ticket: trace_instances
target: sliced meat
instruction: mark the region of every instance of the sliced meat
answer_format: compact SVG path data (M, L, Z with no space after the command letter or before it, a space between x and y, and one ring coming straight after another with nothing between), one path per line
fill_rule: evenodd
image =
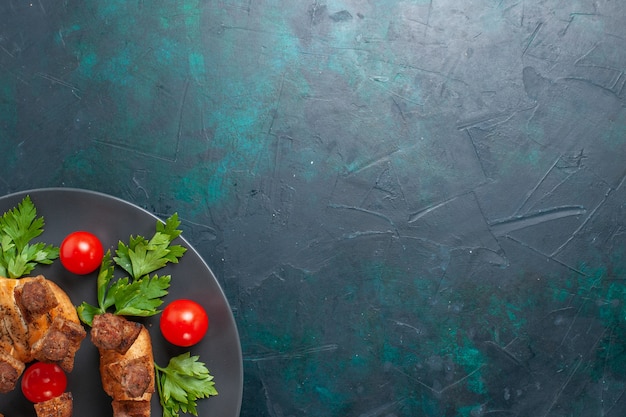
M30 362L32 359L29 340L28 327L15 303L14 296L14 289L18 282L14 279L0 278L0 350L9 354L20 361L26 363Z
M33 346L32 350L34 358L40 361L57 363L65 371L70 373L73 369L75 354L79 347L82 340L86 337L86 333L82 325L66 320L61 317L56 317L47 331Z
M126 368L122 373L121 383L129 397L139 397L143 395L150 386L152 381L149 369L153 364L149 362L147 357L142 357L129 362Z
M28 363L36 359L57 362L68 372L73 368L73 359L82 339L86 338L86 333L78 318L75 306L65 292L56 284L40 275L36 277L29 277L18 279L12 279L0 277L0 351L5 353L24 363ZM65 337L59 336L58 332L64 333ZM65 351L67 355L62 356Z
M150 401L115 401L115 399L112 403L113 413L113 417L150 417Z
M71 417L73 409L73 401L71 393L67 392L60 396L43 402L34 404L35 412L36 410L37 417Z
M26 322L30 322L35 318L43 314L47 313L58 305L58 301L51 286L49 285L47 280L41 276L35 278L15 287L14 293L15 301L19 308Z
M17 369L10 364L6 362L0 362L0 393L8 393L14 389L19 378L20 374Z
M16 385L25 368L25 364L6 353L0 351L0 393L6 393L12 391Z
M140 333L142 326L140 323L130 321L121 316L119 316L109 313L95 316L92 323L91 338L94 345L100 349L113 350L121 354L125 354L132 345Z
M150 417L150 402L155 389L155 372L151 338L147 329L141 324L107 313L93 318L91 336L92 341L98 348L100 356L100 372L103 389L112 399L113 417Z
M110 364L104 368L107 375L103 376L113 383L109 385L112 397L117 398L133 399L141 397L151 386L153 374L150 369L154 366L148 355L130 360L124 360Z
M42 339L33 346L36 359L40 361L49 362L59 362L66 356L69 350L70 340L59 329L51 328Z
M99 349L100 357L100 371L103 389L114 401L149 401L155 389L155 377L154 362L150 335L146 327L142 326L140 333L131 347L124 355L113 350L107 349Z

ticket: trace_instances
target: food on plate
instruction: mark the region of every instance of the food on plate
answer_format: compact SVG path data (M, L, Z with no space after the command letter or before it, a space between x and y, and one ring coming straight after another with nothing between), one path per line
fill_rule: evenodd
M75 355L86 333L78 318L75 308L67 294L53 282L40 276L15 279L0 277L0 309L3 313L0 329L0 391L5 393L13 390L27 363L36 360L59 365L65 372L72 372Z
M73 403L72 393L66 392L59 396L46 401L34 404L35 411L38 417L72 417Z
M160 329L165 339L176 346L189 347L198 343L206 334L209 324L207 313L201 305L194 301L186 299L178 299L168 304L164 309L160 318Z
M98 349L100 354L100 371L103 389L112 398L113 416L146 417L150 416L150 401L155 389L155 378L154 361L150 336L147 330L142 324L128 320L122 316L106 313L94 317L91 332L91 340Z
M102 261L104 254L103 246L98 237L92 233L85 231L75 231L66 236L60 246L60 250L59 254L62 265L71 272L80 275L88 274L98 269Z
M171 276L152 274L169 263L177 263L187 249L171 243L181 234L176 213L164 222L157 221L155 235L150 239L131 235L128 243L119 242L114 256L104 250L98 238L87 232L74 232L67 236L60 248L43 243L30 243L43 232L44 219L37 216L35 206L27 195L16 207L0 216L0 394L13 390L21 377L23 395L33 402L38 417L68 417L72 416L73 400L71 392L65 392L67 381L65 373L73 371L75 355L86 335L82 322L90 326L91 340L99 350L101 380L104 391L111 397L114 417L150 417L152 395L157 390L164 417L178 417L180 412L198 416L196 400L217 394L214 381L204 363L188 352L172 358L164 368L154 362L150 334L145 326L126 317L149 317L157 314L170 285ZM67 295L58 285L41 275L22 278L40 264L49 264L59 257L66 269L77 274L86 274L98 269L96 306L85 303L76 308ZM201 306L191 321L192 331L180 330L186 339L191 334L194 344L203 337L208 326L207 314ZM121 278L115 276L116 267L128 275ZM171 303L189 307L189 300ZM170 328L177 321L180 317L170 320Z

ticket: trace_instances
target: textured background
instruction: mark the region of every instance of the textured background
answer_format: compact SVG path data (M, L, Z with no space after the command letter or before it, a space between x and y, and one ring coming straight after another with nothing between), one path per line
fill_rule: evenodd
M332 416L369 417L430 416L622 416L626 414L626 239L626 108L626 5L617 0L346 0L342 1L242 0L63 0L3 0L0 4L0 194L38 187L60 186L86 188L118 196L165 217L176 210L184 221L185 235L214 270L229 299L239 327L244 357L245 382L242 417Z

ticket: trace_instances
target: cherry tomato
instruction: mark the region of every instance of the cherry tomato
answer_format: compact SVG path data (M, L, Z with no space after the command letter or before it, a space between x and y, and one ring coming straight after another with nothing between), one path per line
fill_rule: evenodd
M191 346L197 343L203 338L207 331L209 324L207 313L202 306L192 300L184 299L179 299L172 302L166 306L161 315L160 322L160 328L162 333L166 340L175 345L185 347Z
M60 249L60 259L63 266L71 272L81 275L90 273L98 269L102 261L104 254L103 246L97 236L89 232L83 231L76 231L68 235L61 244Z
M30 401L34 403L42 402L59 396L65 392L67 385L67 377L63 370L56 364L40 362L36 362L27 368L22 377L21 384L22 391L25 397Z

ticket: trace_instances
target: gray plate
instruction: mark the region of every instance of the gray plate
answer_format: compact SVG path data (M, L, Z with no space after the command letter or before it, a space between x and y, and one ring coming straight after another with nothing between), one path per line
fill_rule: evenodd
M168 266L158 273L172 274L172 281L169 294L164 298L164 305L178 298L189 298L201 303L208 312L210 323L209 330L202 342L190 348L177 348L167 343L160 334L157 316L142 321L148 326L152 336L155 359L161 366L167 365L170 357L188 351L200 357L215 378L218 396L198 401L198 416L238 417L240 412L243 382L243 371L241 350L238 332L231 309L219 284L211 270L187 241L181 238L179 243L189 248L179 264ZM100 238L105 248L115 249L119 240L127 242L130 235L153 236L157 219L154 215L128 202L103 194L84 190L60 188L30 190L0 197L0 214L16 206L26 195L30 196L37 209L38 216L43 216L45 221L44 232L37 240L59 246L66 235L77 230L91 231ZM77 354L74 371L68 375L68 389L74 396L74 416L112 417L110 399L102 390L98 368L98 351L86 338ZM96 305L96 273L84 276L77 276L65 270L58 260L51 265L38 267L33 274L40 273L59 284L70 296L74 304L79 305L83 300ZM0 412L9 417L22 417L35 416L33 405L23 398L20 387L11 392L0 396ZM152 402L152 417L158 417L163 414L155 392Z

